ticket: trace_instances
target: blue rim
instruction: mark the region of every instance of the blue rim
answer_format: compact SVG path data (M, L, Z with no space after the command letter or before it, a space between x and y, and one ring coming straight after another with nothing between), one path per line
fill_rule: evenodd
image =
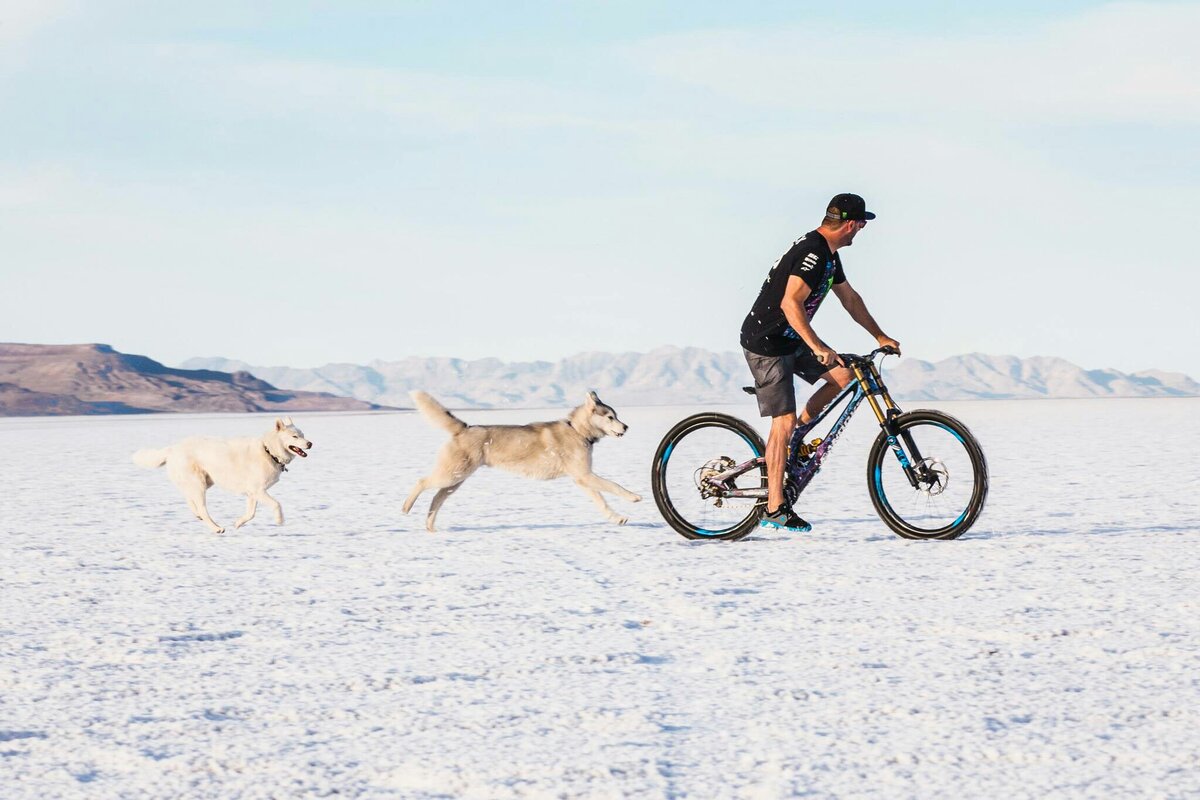
M887 499L882 484L882 465L877 463L874 469L874 479L875 493L880 502L884 505L893 516L899 517L894 508ZM933 534L946 532L958 526L965 518L969 512L971 504L969 497L967 506L954 521L945 527L932 530L917 528L901 518L907 525L925 533ZM944 423L929 420L925 423L942 429L948 432L961 444L966 448L966 443L963 437L957 432ZM972 499L975 494L972 490Z
M704 425L686 430L667 445L660 460L660 471L663 473L664 485L667 465L675 446L680 439L687 434L704 427L722 427L740 436L748 445L755 458L761 458L763 454L751 439L739 431L734 430L715 425ZM727 534L738 526L733 525L728 528L716 531L692 527L692 531L697 535L703 537L715 537Z

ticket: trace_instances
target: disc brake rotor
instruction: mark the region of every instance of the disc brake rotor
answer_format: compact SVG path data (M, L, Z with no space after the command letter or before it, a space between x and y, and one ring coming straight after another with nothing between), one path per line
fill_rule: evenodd
M946 490L949 480L949 471L943 462L934 458L927 458L919 462L917 471L919 476L919 490L930 496L939 495Z

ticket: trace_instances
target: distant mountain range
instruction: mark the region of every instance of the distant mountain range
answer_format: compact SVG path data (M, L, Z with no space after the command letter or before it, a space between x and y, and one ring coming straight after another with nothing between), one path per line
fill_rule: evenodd
M391 406L409 405L408 391L420 387L454 407L556 407L578 403L591 388L607 401L622 405L730 403L744 398L740 389L751 381L743 356L735 352L717 353L695 348L661 347L646 353L586 353L555 361L504 362L497 359L411 358L398 361L373 361L365 365L335 364L309 369L255 366L223 358L193 358L183 364L187 368L249 373L282 388L327 392ZM957 356L933 363L910 358L886 360L885 377L896 399L935 400L1200 396L1200 384L1185 375L1151 370L1129 374L1110 369L1086 370L1062 359L1045 357L1025 358L973 354Z
M60 345L0 344L0 416L99 414L160 412L349 411L411 406L408 392L416 387L430 392L452 407L559 407L577 404L593 388L607 401L620 405L719 404L744 400L741 390L751 379L741 354L665 347L646 353L586 353L557 361L505 362L496 359L410 358L395 362L374 361L366 365L332 364L317 368L261 367L223 358L192 358L177 370L143 356L123 354L103 344ZM901 400L927 400L1200 396L1200 385L1185 375L1151 370L1128 374L1109 369L1086 370L1061 359L970 354L931 363L914 359L888 360L884 375L894 395Z
M104 344L50 345L0 343L0 416L28 416L168 412L343 411L379 408L374 404L344 396L278 388L244 371L226 372L210 370L171 369L145 356L123 354Z

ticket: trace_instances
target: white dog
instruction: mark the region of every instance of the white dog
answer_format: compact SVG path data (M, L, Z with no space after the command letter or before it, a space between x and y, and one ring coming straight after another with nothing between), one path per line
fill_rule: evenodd
M600 492L608 492L631 502L639 502L642 497L592 473L592 447L603 435L622 437L629 427L618 419L614 410L600 401L595 392L590 392L584 404L574 409L565 420L520 425L470 426L457 418L425 392L415 391L410 393L418 409L431 423L448 431L452 436L441 451L431 474L418 481L402 507L407 514L421 493L427 489L437 489L426 519L426 530L434 532L435 518L442 504L472 474L483 465L503 468L528 477L545 480L568 475L586 492L610 521L620 525L629 521L609 508Z
M192 512L220 535L225 529L213 521L206 507L206 491L215 484L247 498L247 512L235 522L235 528L240 528L254 517L258 502L266 503L273 511L276 523L283 524L283 513L278 501L267 494L267 490L277 483L289 463L297 456L305 459L312 444L293 423L289 416L276 420L272 430L258 438L221 439L193 437L161 450L140 450L133 455L133 461L141 467L154 468L166 465L168 477L182 491Z

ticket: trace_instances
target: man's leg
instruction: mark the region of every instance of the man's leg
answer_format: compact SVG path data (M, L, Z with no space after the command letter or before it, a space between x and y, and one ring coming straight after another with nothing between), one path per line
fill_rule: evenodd
M793 431L797 424L797 417L793 414L773 417L766 450L766 462L768 474L768 511L777 510L784 500L784 474L788 447ZM843 367L837 367L820 375L820 379L824 382L809 399L799 417L799 425L810 425L825 407L836 397L837 393L854 379L852 371Z
M767 513L762 524L796 531L806 531L811 529L810 525L790 510L784 515L776 515L784 501L784 480L788 447L797 424L794 403L787 414L781 406L772 412L772 424L768 439L765 458L768 472L768 494ZM810 399L800 416L800 425L809 426L816 417L836 396L837 392L853 379L852 373L843 367L826 370L809 351L796 353L791 366L795 373L810 383L824 381ZM760 412L764 410L760 389Z
M853 373L845 367L836 367L824 373L819 378L825 382L812 394L800 415L800 424L809 425L836 396L839 392L854 380ZM771 451L768 445L768 453ZM787 442L784 443L785 450Z
M796 416L793 412L773 417L766 448L765 458L768 476L768 511L776 511L784 503L784 475L788 444L796 422Z
M765 356L743 351L755 382L758 407L761 416L771 418L771 426L768 437L765 455L768 478L768 511L777 510L784 501L784 478L787 450L791 434L796 422L796 401L794 389L795 355Z

